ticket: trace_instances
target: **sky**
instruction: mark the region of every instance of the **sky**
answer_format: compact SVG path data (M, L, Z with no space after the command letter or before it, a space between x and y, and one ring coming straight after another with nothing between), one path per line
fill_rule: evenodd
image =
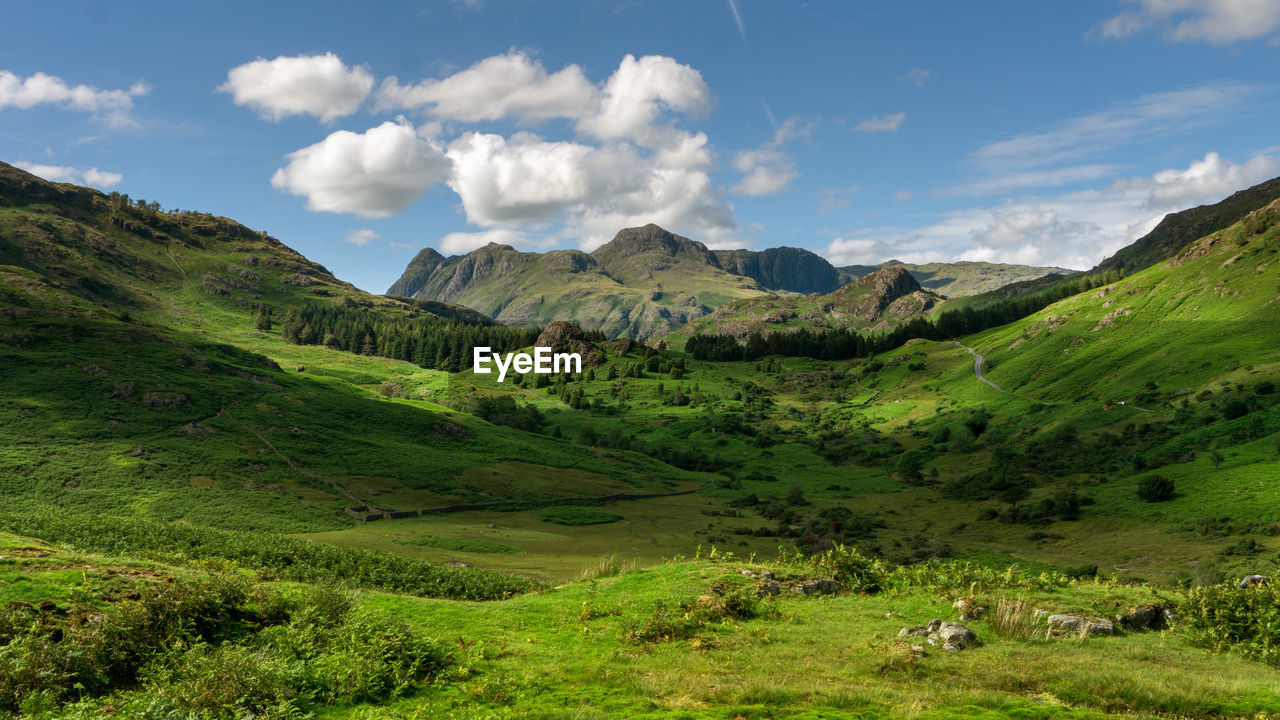
M424 246L452 256L495 241L526 250L598 247L622 228L653 222L715 248L805 247L837 264L978 260L1086 269L1147 232L1167 213L1210 202L1280 174L1280 0L1075 0L1071 2L885 0L877 2L438 0L433 2L159 3L74 0L63 3L10 3L0 12L7 30L0 52L0 159L55 181L80 183L185 210L222 214L276 237L364 290L383 293Z

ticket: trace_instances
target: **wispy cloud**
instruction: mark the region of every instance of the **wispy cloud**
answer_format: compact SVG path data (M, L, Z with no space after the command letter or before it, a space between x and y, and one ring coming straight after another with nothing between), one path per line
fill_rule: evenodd
M873 117L863 121L851 128L851 132L862 132L866 133L883 132L896 132L901 126L905 120L906 115L904 111L892 114Z
M744 21L740 9L735 0L727 0L730 9L737 26L744 47L748 46Z
M38 72L24 79L10 71L0 70L0 108L11 107L26 109L43 104L57 105L65 109L94 113L114 126L136 126L136 121L129 115L135 99L150 92L150 86L144 82L136 82L127 89L102 90L88 85L68 85L62 78Z
M731 192L742 195L755 196L776 194L788 188L793 180L799 177L795 160L780 149L785 143L810 134L812 125L802 125L799 118L791 117L776 129L772 140L755 149L740 151L734 156L733 167L744 175L740 182L731 188Z
M927 69L916 67L899 76L898 79L910 81L918 87L922 87L928 82L932 75L932 71Z
M360 228L349 231L346 235L345 242L362 247L382 238L380 234L369 228Z
M1144 95L1131 102L1065 120L1043 131L1024 134L988 143L973 153L973 159L982 166L995 169L1025 169L1077 162L1084 158L1093 157L1122 146L1177 134L1192 129L1223 122L1242 109L1262 91L1260 86L1231 82L1220 82L1201 85L1179 90Z
M1168 38L1175 41L1203 41L1218 45L1268 36L1280 28L1280 4L1274 0L1128 0L1136 9L1123 11L1109 18L1090 31L1089 37L1108 38L1121 38L1139 33L1153 27L1162 29Z

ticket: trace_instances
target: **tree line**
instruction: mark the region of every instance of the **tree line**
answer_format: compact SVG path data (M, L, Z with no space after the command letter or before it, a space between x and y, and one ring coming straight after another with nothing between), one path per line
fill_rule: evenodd
M321 345L358 354L387 357L411 362L425 368L457 372L471 366L474 346L488 346L495 352L512 352L533 344L540 333L535 330L525 330L496 325L480 325L432 317L403 318L360 308L345 308L311 302L299 309L287 312L281 322L282 337L295 344ZM261 330L264 323L259 320L257 324Z

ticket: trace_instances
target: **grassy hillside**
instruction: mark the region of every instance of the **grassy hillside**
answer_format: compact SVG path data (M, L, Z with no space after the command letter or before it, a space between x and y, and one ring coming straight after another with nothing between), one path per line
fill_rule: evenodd
M444 333L483 332L492 322L467 309L375 297L360 292L271 238L224 219L193 213L165 213L126 198L43 181L5 166L0 211L1 382L0 423L8 440L0 451L0 483L11 502L234 528L299 532L341 528L353 523L344 507L382 507L390 500L419 506L577 495L588 478L615 491L643 487L662 488L697 482L695 477L640 456L596 451L490 423L409 397L393 376L447 385L448 374L392 359L343 352L339 336L297 346L281 336L291 314L316 304ZM513 461L556 472L557 482L527 488L515 481L486 484L465 480L466 472Z

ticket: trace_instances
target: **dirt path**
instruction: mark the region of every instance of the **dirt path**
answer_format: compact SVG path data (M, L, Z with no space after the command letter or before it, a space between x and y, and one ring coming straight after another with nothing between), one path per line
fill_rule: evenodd
M231 415L230 408L243 400L237 400L221 409L217 415L226 417L256 437L277 456L286 462L291 468L304 475L327 485L350 500L358 506L362 506L367 504L337 482L306 470L281 452L261 434L247 424Z

